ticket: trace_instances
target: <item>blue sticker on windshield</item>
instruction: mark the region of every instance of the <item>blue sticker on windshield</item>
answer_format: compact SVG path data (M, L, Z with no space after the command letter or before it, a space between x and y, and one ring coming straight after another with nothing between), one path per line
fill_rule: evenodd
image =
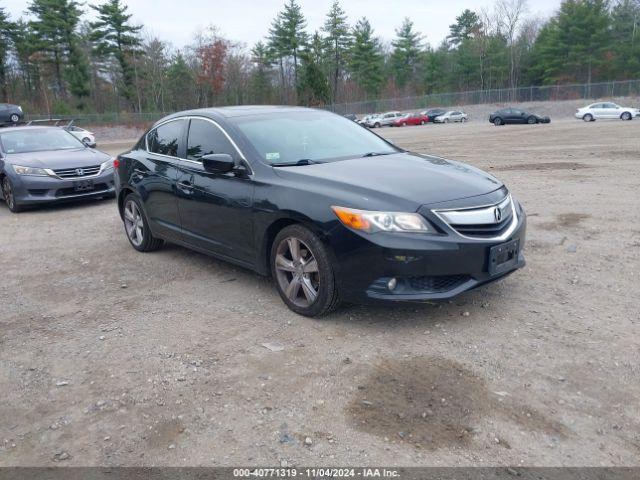
M266 160L270 161L279 160L280 156L279 152L272 152L270 153L266 153Z

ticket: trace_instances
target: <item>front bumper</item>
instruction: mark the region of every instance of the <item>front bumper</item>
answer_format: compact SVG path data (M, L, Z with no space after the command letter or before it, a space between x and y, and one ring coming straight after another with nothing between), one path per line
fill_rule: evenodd
M516 227L508 237L500 240L473 239L454 234L433 235L378 233L365 238L350 231L350 239L343 238L342 245L334 245L339 267L338 276L343 299L359 303L394 302L419 302L445 300L464 292L501 279L526 265L523 251L526 233L526 216L521 207L516 205L518 215ZM517 240L519 244L517 259L510 269L494 275L490 273L490 249L495 246L508 243ZM396 278L398 286L392 291L387 288L387 282Z
M34 205L76 200L90 198L109 196L115 194L113 169L95 176L70 179L62 179L50 177L12 175L11 180L16 203L20 205ZM86 190L77 190L78 182L92 182L92 189Z

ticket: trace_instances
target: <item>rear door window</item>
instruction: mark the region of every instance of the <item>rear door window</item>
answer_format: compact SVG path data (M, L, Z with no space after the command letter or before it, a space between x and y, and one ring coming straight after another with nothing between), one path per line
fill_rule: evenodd
M183 137L186 120L175 120L164 124L151 131L147 136L147 145L150 152L162 155L174 157L179 157L181 144Z

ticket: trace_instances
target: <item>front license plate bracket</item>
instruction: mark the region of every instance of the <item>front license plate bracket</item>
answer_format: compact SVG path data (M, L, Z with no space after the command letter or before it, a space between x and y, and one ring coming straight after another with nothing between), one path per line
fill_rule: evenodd
M490 275L500 275L514 269L518 262L519 248L519 240L513 240L513 241L498 245L490 248L489 255L489 271Z

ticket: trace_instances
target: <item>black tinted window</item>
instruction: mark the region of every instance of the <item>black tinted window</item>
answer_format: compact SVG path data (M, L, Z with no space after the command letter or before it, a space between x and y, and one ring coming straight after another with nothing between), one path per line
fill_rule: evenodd
M216 126L210 122L202 120L192 120L190 126L189 131L187 151L187 158L193 160L199 160L202 156L210 154L228 154L234 157L236 153L234 148L221 130Z
M184 120L179 120L167 123L151 131L147 136L148 148L151 152L163 155L178 157L179 148L179 144L182 139Z

